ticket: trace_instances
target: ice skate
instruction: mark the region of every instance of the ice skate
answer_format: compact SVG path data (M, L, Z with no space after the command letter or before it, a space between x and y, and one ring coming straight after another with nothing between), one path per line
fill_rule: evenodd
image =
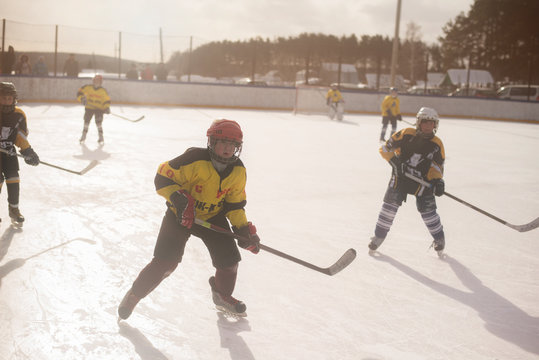
M247 316L246 312L246 306L243 302L238 300L231 296L226 296L219 293L215 288L215 278L213 275L209 280L211 288L213 301L217 309L225 313L230 315L239 317L243 317Z
M380 238L376 236L372 236L374 237L371 237L371 241L368 246L369 250L369 255L374 255L379 246L381 245L384 240L384 238Z
M125 320L131 315L135 307L138 303L141 300L132 292L131 288L126 294L122 300L118 308L118 314L120 319Z
M432 244L431 247L433 247L435 251L436 251L439 258L443 258L444 257L444 253L443 251L445 247L445 239L443 238L439 239L435 239Z
M24 216L21 214L18 207L14 207L10 205L8 206L9 210L9 214L12 224L16 227L22 227L23 223L25 220Z
M79 140L79 142L81 145L84 144L86 138L85 134L84 136L83 134Z
M101 137L98 139L98 142L99 146L103 146L104 144L104 139L105 138Z

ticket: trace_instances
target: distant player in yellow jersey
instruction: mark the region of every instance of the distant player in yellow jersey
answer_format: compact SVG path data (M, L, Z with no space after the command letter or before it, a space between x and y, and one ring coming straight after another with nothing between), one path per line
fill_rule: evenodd
M100 145L104 145L103 130L102 126L103 120L103 114L110 114L110 109L111 99L106 89L102 87L103 77L98 74L94 76L92 84L84 85L78 90L77 97L78 101L85 106L84 121L84 125L82 135L80 139L80 143L83 144L86 138L90 122L93 116L95 116L95 121L98 132L98 142Z
M380 142L385 142L385 136L387 127L389 122L391 122L391 128L390 137L396 132L396 120L402 120L400 109L400 100L398 97L398 92L397 88L393 87L390 90L390 94L385 97L381 105L382 115L382 127L380 137Z
M332 84L329 90L326 95L326 103L329 107L329 113L328 115L332 121L337 115L337 120L341 121L343 120L344 106L344 100L342 95L338 88L337 84Z

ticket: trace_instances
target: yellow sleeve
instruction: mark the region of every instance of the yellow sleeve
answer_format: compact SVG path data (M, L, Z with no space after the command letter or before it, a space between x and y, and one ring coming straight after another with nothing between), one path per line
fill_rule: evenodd
M390 101L390 96L385 96L381 104L381 107L382 115L386 115L385 114L389 107Z
M161 164L158 168L157 173L155 179L155 184L157 193L162 196L168 201L170 202L170 196L175 192L181 189L181 186L178 184L186 183L186 179L182 169L175 169L170 166L168 161Z

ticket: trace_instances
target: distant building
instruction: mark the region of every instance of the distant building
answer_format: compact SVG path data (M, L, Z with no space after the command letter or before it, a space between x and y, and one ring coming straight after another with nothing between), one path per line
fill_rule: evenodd
M439 85L441 87L455 87L453 88L463 87L469 84L469 87L492 87L494 84L494 80L492 76L489 71L484 70L466 69L449 69Z
M367 84L369 88L378 89L382 91L388 90L391 86L391 75L387 74L380 74L378 80L378 74L374 73L367 73L366 76ZM401 91L407 88L406 83L402 75L396 75L395 82L394 86L398 88L400 92Z
M323 83L328 84L336 83L347 84L352 84L357 85L359 82L359 76L356 67L352 64L340 64L340 80L339 77L339 63L322 63L319 72L319 76Z
M445 76L445 74L443 73L436 73L430 72L428 73L427 74L427 88L435 88L439 87ZM416 87L425 87L425 79L419 79L421 80L416 80Z

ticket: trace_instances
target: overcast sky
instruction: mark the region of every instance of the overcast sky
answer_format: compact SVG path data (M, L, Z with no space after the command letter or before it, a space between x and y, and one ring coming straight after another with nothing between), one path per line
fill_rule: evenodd
M238 0L199 0L195 1L175 0L160 0L156 1L138 0L123 1L95 0L85 3L69 0L0 0L2 12L1 17L7 20L35 24L51 24L146 34L156 34L161 27L164 35L193 36L209 41L218 40L242 40L257 36L273 39L278 36L295 36L303 32L331 34L338 36L356 34L355 36L380 34L392 36L394 32L397 0ZM401 37L403 38L407 23L413 21L421 27L423 41L434 42L442 33L442 27L461 12L467 12L474 0L402 0Z

